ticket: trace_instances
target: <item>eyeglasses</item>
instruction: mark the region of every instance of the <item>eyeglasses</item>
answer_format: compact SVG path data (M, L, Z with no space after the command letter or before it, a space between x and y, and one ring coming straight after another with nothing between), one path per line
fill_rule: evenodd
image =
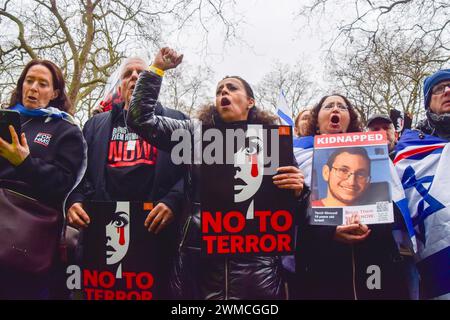
M334 167L331 168L336 170L336 174L340 179L344 179L344 180L348 179L353 174L357 182L367 182L371 176L367 174L369 173L363 172L365 171L351 172L348 168L342 167L338 168Z
M322 107L322 109L328 110L332 110L336 105L338 109L342 111L348 111L349 107L347 105L339 104L335 104L331 103L329 104L328 104Z
M447 83L441 83L437 85L432 88L432 94L435 95L441 94L444 93L446 88L450 88L450 82L445 82Z

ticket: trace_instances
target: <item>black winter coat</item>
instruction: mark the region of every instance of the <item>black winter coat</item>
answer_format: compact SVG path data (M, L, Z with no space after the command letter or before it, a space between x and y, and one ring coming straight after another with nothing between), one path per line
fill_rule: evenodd
M25 133L30 150L30 154L19 166L15 167L5 160L4 158L0 157L0 179L15 180L25 183L29 186L22 190L16 190L43 202L56 208L61 209L65 197L74 184L83 162L83 139L81 131L77 126L61 119L53 119L48 122L47 117L26 117L21 115L22 132Z
M306 226L299 227L298 248L296 258L296 272L298 277L297 290L295 298L300 299L337 299L362 300L371 299L408 299L408 294L403 259L400 255L392 234L392 227L388 225L370 225L372 232L366 240L360 243L351 245L342 243L333 239L336 227L322 226Z
M281 261L280 257L272 257L254 256L233 258L215 257L206 257L200 254L201 243L200 214L200 166L191 164L186 177L187 189L186 221L182 230L178 260L176 267L173 288L179 298L188 299L280 299L284 297ZM129 126L142 137L160 149L170 151L175 142L171 142L171 133L177 129L186 129L193 135L194 130L199 123L191 120L179 121L155 115L155 105L159 94L162 78L148 71L143 71L140 76L133 94L127 122ZM249 116L249 123L262 123Z

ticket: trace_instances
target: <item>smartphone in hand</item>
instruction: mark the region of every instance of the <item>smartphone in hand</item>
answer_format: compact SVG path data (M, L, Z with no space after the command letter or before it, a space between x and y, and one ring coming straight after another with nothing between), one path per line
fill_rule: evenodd
M0 109L0 136L1 138L9 143L12 143L12 138L9 129L9 125L13 126L20 140L21 128L20 117L20 113L16 111L4 109Z

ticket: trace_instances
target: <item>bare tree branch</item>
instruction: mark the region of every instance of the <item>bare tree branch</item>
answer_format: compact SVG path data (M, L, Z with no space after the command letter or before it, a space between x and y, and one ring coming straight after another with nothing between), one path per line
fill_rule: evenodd
M339 78L341 89L356 101L358 110L363 120L375 112L388 114L390 110L394 108L404 112L412 113L416 119L422 115L413 113L420 109L420 96L421 84L424 78L436 69L441 67L444 62L448 59L437 49L425 42L417 40L411 44L406 39L394 41L397 37L396 33L381 32L375 39L373 44L369 47L362 41L356 42L352 52L337 56L330 64L332 76Z
M15 22L19 30L18 39L20 43L20 48L23 48L29 55L33 59L37 57L37 55L34 50L30 47L25 39L25 30L24 25L20 19L13 15L7 12L2 9L1 11L0 9L0 16L4 16L10 19ZM6 3L5 6L6 8Z
M138 48L150 48L158 46L162 37L171 32L186 27L190 27L190 23L201 17L204 29L203 33L207 39L209 30L220 26L225 28L224 39L235 36L236 20L233 15L228 17L225 9L233 7L233 1L223 0L113 0L109 1L91 0L37 0L21 1L22 6L13 6L11 0L1 1L0 12L0 28L10 32L0 33L0 85L2 92L0 103L6 103L8 98L6 93L11 92L18 74L29 60L38 57L52 60L62 68L68 87L68 94L79 119L87 119L96 103L100 102L108 78L119 65L123 57L136 55L134 50ZM178 103L190 111L194 108L203 97L206 83L201 77L197 77L204 86L190 82L190 89L180 89L189 87L187 80L182 87L177 87ZM183 75L183 79L193 79L191 75ZM171 29L165 30L168 25Z
M257 99L257 103L267 109L274 111L277 107L277 103L279 95L282 89L285 95L292 112L291 116L294 118L300 111L311 104L317 93L317 89L313 82L309 78L309 67L303 63L299 62L292 66L276 62L273 67L272 71L266 74L260 82L255 87L255 94Z

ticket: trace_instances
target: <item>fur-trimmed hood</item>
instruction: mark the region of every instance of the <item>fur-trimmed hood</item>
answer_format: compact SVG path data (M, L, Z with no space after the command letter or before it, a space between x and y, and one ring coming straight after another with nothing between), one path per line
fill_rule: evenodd
M249 110L248 118L246 122L250 124L267 124L269 125L280 124L277 116L274 115L269 112L262 110L255 106ZM214 105L208 105L203 107L198 111L197 116L198 119L201 120L204 125L215 125L224 124L224 123L216 109Z

